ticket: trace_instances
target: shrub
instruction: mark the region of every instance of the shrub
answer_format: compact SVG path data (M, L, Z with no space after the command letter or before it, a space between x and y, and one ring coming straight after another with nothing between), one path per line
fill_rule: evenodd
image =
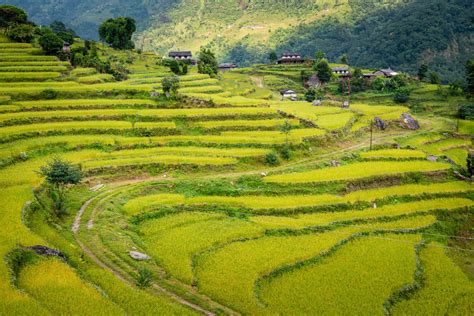
M276 153L272 152L270 153L268 153L265 158L266 163L271 166L275 166L279 164L279 159Z
M461 119L473 120L474 118L474 104L465 104L460 106L458 114Z
M34 39L35 27L31 25L27 24L14 24L14 25L9 26L6 32L7 37L14 41L24 43L30 43Z
M40 99L48 99L46 100L56 99L58 96L58 92L52 89L44 89L39 95Z
M150 287L153 279L153 275L152 275L151 271L145 268L141 268L139 271L139 272L136 277L136 285L140 288L146 288Z
M43 31L43 35L39 38L39 43L46 54L51 55L57 55L61 53L63 45L64 42L62 38L61 38L49 29L47 29Z
M405 103L407 102L409 98L410 92L409 90L404 88L399 88L395 93L394 98L393 98L395 103Z

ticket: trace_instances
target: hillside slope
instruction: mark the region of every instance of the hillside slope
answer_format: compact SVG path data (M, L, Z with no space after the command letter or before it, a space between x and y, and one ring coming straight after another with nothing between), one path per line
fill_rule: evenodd
M139 31L135 37L136 46L163 54L172 49L184 49L196 52L203 45L211 47L221 60L236 62L243 66L258 62L265 62L269 51L274 48L280 53L287 50L296 51L311 57L318 50L324 50L330 59L337 61L344 53L348 53L352 64L362 66L389 67L414 72L421 63L428 63L432 70L438 71L446 82L463 77L465 60L474 56L474 36L471 16L474 6L471 0L435 0L431 1L413 0L307 0L300 1L230 0L182 0L178 1L162 0L147 1L143 0L112 0L108 1L88 0L78 3L71 0L58 1L8 0L6 2L21 6L28 10L33 21L46 25L56 19L62 20L75 29L83 37L96 38L96 31L100 21L113 16L125 15L134 17L138 21Z

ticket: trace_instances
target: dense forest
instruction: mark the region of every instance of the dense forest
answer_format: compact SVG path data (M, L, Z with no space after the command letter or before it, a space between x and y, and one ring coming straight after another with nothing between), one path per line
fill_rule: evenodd
M332 0L182 0L178 1L164 0L116 0L110 1L86 0L82 1L62 0L8 0L4 2L25 7L34 23L48 24L55 20L60 20L73 29L82 37L98 39L97 29L100 23L107 18L124 15L136 19L138 32L134 39L137 46L163 54L172 49L185 49L197 52L202 45L211 48L220 60L233 62L243 67L254 63L267 62L269 51L276 50L278 54L287 51L295 51L312 58L317 50L323 50L331 61L338 61L343 54L347 54L351 64L363 67L387 67L415 73L419 65L428 64L431 70L439 73L444 82L449 82L463 77L465 61L474 55L474 28L471 21L474 9L474 2L470 0Z
M424 63L429 65L431 69L438 72L445 81L450 81L460 77L467 59L472 58L474 53L474 27L471 22L474 8L474 2L470 0L432 0L428 3L424 0L415 0L394 8L382 8L369 14L360 14L364 9L372 7L369 3L375 0L354 0L349 2L352 7L353 17L358 20L350 18L341 22L333 18L329 18L307 25L301 25L292 29L278 31L274 36L273 41L282 44L278 46L278 51L296 50L305 55L312 56L317 49L324 50L328 57L333 60L338 60L343 54L347 53L352 64L360 66L373 67L390 67L406 71L416 71L417 65Z

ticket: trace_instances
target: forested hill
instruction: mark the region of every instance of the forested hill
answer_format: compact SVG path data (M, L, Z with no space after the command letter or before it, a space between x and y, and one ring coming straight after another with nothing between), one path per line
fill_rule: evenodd
M463 76L465 60L474 57L474 33L471 21L474 10L474 1L468 0L270 0L80 0L7 0L6 2L25 8L34 22L47 25L55 20L61 20L84 38L97 38L97 26L106 18L124 15L137 19L139 30L135 37L136 46L164 54L171 49L188 49L196 52L202 44L211 47L221 60L230 61L243 65L266 61L269 51L276 49L278 53L285 51L296 51L311 57L318 50L324 50L331 60L336 61L346 52L352 64L367 67L386 67L415 72L421 63L428 63L431 69L439 72L444 81L450 81Z

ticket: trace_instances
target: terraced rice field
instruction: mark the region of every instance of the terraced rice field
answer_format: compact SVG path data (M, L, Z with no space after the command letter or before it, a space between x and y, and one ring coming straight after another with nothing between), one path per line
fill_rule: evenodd
M277 175L273 175L265 178L266 182L286 183L329 182L334 181L353 180L388 175L394 175L415 172L430 172L441 171L449 169L451 165L444 163L438 163L426 161L394 162L388 162L381 161L377 162L363 162L345 165L337 168L323 168L310 171Z
M470 260L469 231L474 207L472 183L456 177L452 169L463 172L471 145L468 121L461 122L462 135L448 135L435 123L429 133L403 130L395 123L408 107L355 102L347 110L336 106L315 106L303 101L277 101L270 87L257 87L254 82L276 82L281 74L298 79L300 68L269 67L261 70L264 77L252 77L244 71L215 78L200 74L191 66L189 75L181 76L180 94L194 100L149 96L152 91L161 92L161 80L171 72L158 64L155 54L114 51L99 44L101 54L113 54L131 59L129 79L120 82L91 68L72 68L70 64L42 54L30 44L10 43L0 35L0 222L0 289L0 315L59 314L90 315L140 314L181 315L312 315L316 314L473 315L473 281L468 277ZM52 211L55 201L38 170L54 156L79 166L84 174L83 183L66 188L66 212L59 216ZM369 150L368 136L363 130L376 115L391 122L387 131L373 133L378 150ZM45 258L25 251L21 246L48 245L65 253L69 259ZM130 250L148 255L150 260L133 260ZM57 92L52 99L44 98L46 88ZM427 160L428 154L440 157L437 162ZM390 149L397 142L403 149Z

